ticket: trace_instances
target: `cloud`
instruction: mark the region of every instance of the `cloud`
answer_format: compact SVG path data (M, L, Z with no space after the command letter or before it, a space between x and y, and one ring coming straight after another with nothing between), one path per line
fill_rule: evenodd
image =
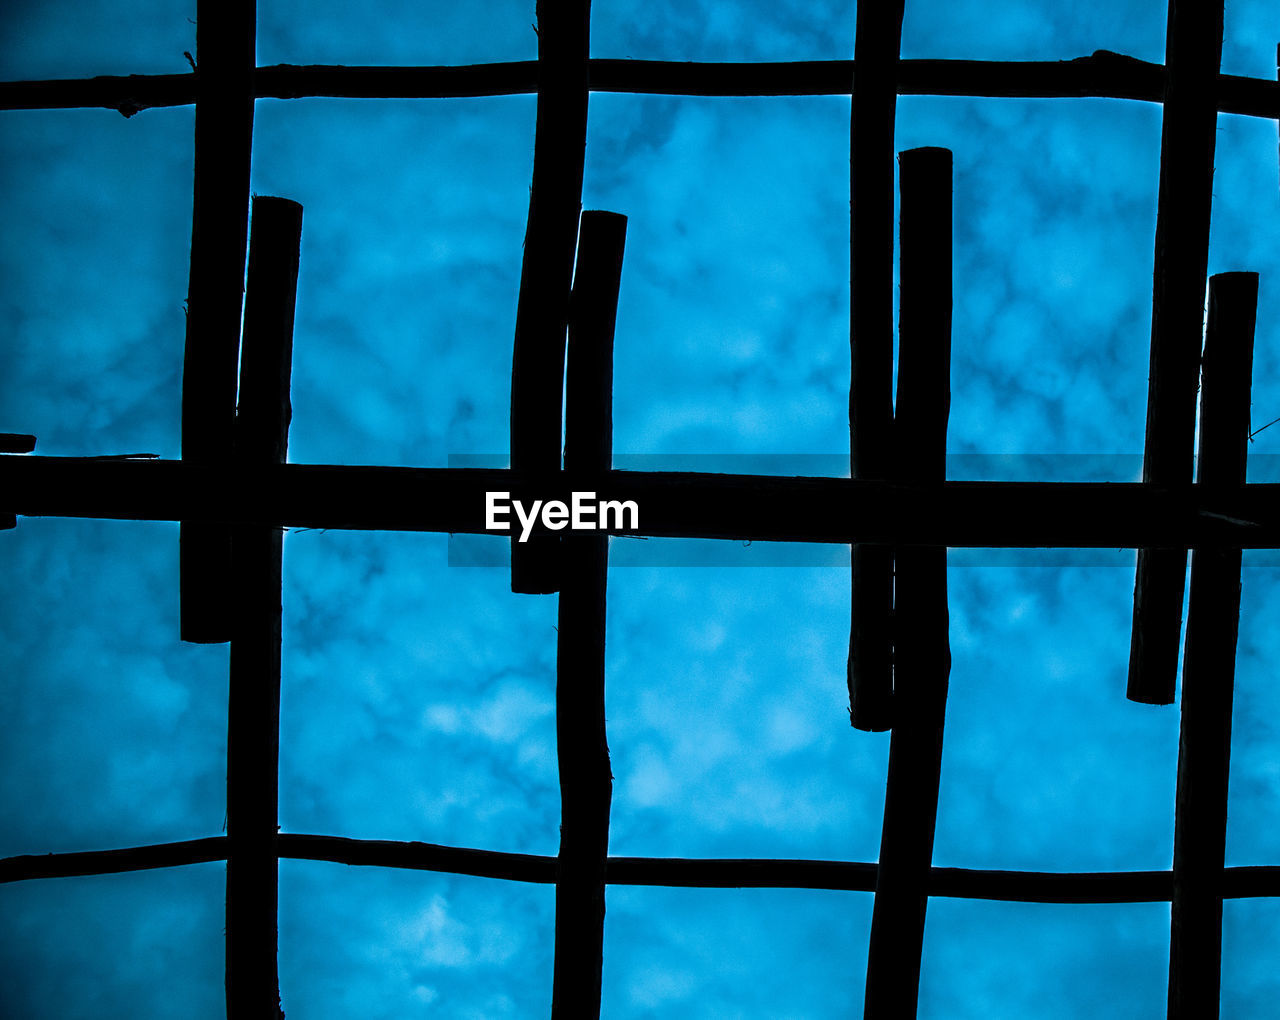
M16 0L6 5L0 32L0 79L13 80L78 77L107 74L170 74L190 71L182 51L195 52L195 0L135 0L125 8L112 4L81 3L76 0Z
M534 100L520 97L436 103L325 101L258 104L253 189L299 200L305 209L294 350L292 456L295 461L444 465L450 452L505 452L508 445L510 346L514 325L531 164Z
M177 457L179 449L180 392L191 221L191 109L153 111L131 122L105 111L7 112L9 129L0 144L4 184L0 210L10 227L0 248L0 269L8 281L0 298L0 314L7 330L0 395L7 430L36 434L40 452L54 454L148 452Z
M357 1014L385 1020L425 1003L443 1015L471 1018L518 1017L542 1011L550 1001L554 889L549 887L410 872L288 861L281 864L280 965L284 1011L307 1017L336 1018Z
M4 534L5 568L24 582L4 600L0 624L4 645L21 667L5 696L9 733L3 752L3 825L5 854L107 848L217 834L225 814L226 648L178 645L176 526L112 522L23 520L17 530Z

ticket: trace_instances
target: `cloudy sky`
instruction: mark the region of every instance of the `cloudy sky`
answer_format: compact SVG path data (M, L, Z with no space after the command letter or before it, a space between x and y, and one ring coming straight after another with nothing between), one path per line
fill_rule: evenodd
M630 217L616 347L615 444L619 461L731 471L766 453L777 471L842 474L848 456L848 106L843 98L714 99L594 95L583 203ZM304 204L290 460L439 466L507 454L510 353L532 158L535 99L527 97L418 101L262 100L256 107L253 190ZM284 830L555 854L559 819L553 718L556 598L510 595L506 572L436 536L300 531L286 536L280 814ZM876 859L889 737L850 730L847 718L848 555L615 540L609 588L607 672L614 854ZM897 148L942 144L955 152L955 280L950 477L1135 478L1142 454L1160 127L1158 106L1097 100L909 98L898 103ZM178 642L176 525L27 519L0 537L0 696L8 731L0 747L0 855L105 848L218 834L224 821L227 649ZM953 660L935 861L946 866L1043 870L1166 869L1171 865L1178 712L1125 701L1133 551L1087 556L953 553L949 582ZM179 453L179 402L191 213L192 108L120 116L110 110L5 112L0 121L0 430L35 433L43 454ZM285 860L281 872L280 964L283 1004L291 1018L544 1016L551 997L552 888ZM872 904L868 893L609 888L603 1007L606 1017L858 1017ZM19 1017L215 1017L222 1014L222 865L0 886L0 994ZM931 900L921 990L922 1017L1163 1017L1170 914L1167 904L1074 907ZM336 1L259 0L259 63L448 63L534 58L533 0L451 4L368 0L356 16ZM594 0L592 55L689 60L837 59L853 55L853 3ZM1166 8L1153 0L910 0L903 30L903 56L1058 60L1104 48L1162 61ZM191 0L12 0L0 16L0 79L182 72L196 41ZM1280 697L1271 664L1280 660L1280 576L1274 556L1248 554L1242 594L1227 864L1280 864ZM1253 422L1280 417L1280 209L1275 123L1225 115L1219 121L1210 269L1261 272ZM1244 900L1225 904L1223 1016L1257 1017L1280 993L1274 949L1280 904ZM1273 79L1280 18L1269 0L1231 0L1223 70ZM1280 426L1256 437L1251 478L1279 476Z

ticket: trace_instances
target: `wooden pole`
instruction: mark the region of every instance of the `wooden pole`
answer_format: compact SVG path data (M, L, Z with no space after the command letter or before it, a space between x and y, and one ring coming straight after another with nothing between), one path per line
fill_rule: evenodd
M28 453L34 450L36 443L36 437L24 434L0 433L0 454L19 454ZM16 517L13 513L0 511L0 530L11 530L15 528L17 523Z
M232 454L245 258L253 117L256 15L256 0L201 0L197 8L197 49L194 200L182 401L182 458L196 464L226 463ZM184 521L180 538L181 639L206 644L231 639L230 532L222 526Z
M868 957L864 1015L869 1018L912 1018L916 1012L941 765L946 697L951 659L948 638L946 547L897 548L896 624L897 628L893 728L890 746L883 825ZM950 341L952 285L952 159L949 150L927 147L901 153L901 297L897 410L895 417L897 471L903 479L940 489L945 479L946 433L950 402Z
M281 652L282 530L269 524L245 523L233 528L234 584L230 670L227 802L226 984L228 1017L280 1017L277 965L277 820ZM292 338L303 207L283 198L258 198L254 200L239 405L235 433L235 456L239 463L262 465L282 464L286 460L290 405Z
M1241 586L1241 549L1228 549L1195 549L1192 555L1191 588L1184 661L1175 823L1168 1016L1173 1020L1205 1020L1219 1016L1222 908L1233 691ZM1256 273L1227 273L1211 278L1201 397L1198 486L1207 493L1228 492L1245 484L1258 278Z
M1164 100L1164 66L1102 49L1089 56L1053 61L993 61L950 59L900 59L897 94L1024 98L1108 98L1160 103ZM537 92L538 69L536 60L440 66L269 65L257 68L254 87L258 98L456 98L529 94ZM589 87L592 92L688 96L771 96L850 95L855 66L852 60L761 62L696 62L595 58L589 62ZM189 105L195 102L195 74L98 76L90 78L0 82L0 110L98 107L117 111L127 117L146 109ZM1223 74L1218 77L1218 107L1221 112L1272 119L1280 119L1280 85L1269 79Z
M874 892L877 867L874 863L792 859L706 859L618 857L608 858L607 884L697 888L774 888ZM281 833L276 840L281 858L474 876L537 884L555 884L558 858L424 843L368 840L313 834ZM930 874L929 895L1006 902L1078 904L1170 902L1173 884L1171 871L1053 873L932 867ZM226 836L113 850L15 856L0 859L0 884L40 879L120 873L226 860ZM1223 898L1280 897L1280 866L1225 868Z
M534 162L514 339L511 402L511 464L514 469L541 473L558 471L561 458L566 329L581 199L587 123L590 0L538 0L539 80ZM558 536L538 530L525 543L511 541L512 591L533 594L558 592Z
M444 469L292 464L265 468L204 468L169 460L105 460L32 456L0 458L0 483L16 513L25 516L170 521L186 519L271 522L283 527L485 534L485 492L504 489L528 505L535 498L568 499L572 488L596 488L601 499L635 501L643 510L640 529L610 529L644 536L841 544L861 541L899 545L941 545L960 548L1134 548L1142 543L1280 549L1280 483L1251 483L1230 497L1209 499L1190 486L1174 492L1138 483L951 482L926 489L894 482L863 482L840 478L674 472L611 471L605 478L561 476L557 484L502 469Z
M1215 89L1220 65L1223 33L1223 0L1170 0L1169 8L1158 211L1155 243L1153 308L1143 481L1165 487L1188 486L1192 475L1199 351L1201 347L1210 222L1217 111ZM1127 695L1134 702L1171 705L1176 685L1186 567L1186 549L1145 547L1138 551Z
M851 198L851 378L850 397L851 477L868 480L889 478L893 429L893 255L894 141L898 65L904 0L858 4L851 116L850 194ZM866 731L890 728L893 685L893 558L889 547L858 544L851 551L851 618L847 678L852 726Z
M561 842L557 866L556 925L552 1015L566 1020L600 1016L606 873L612 781L605 723L605 621L608 539L604 533L569 535L563 544L564 570L559 600L557 682L557 746L562 807ZM611 469L613 342L626 227L626 217L606 212L583 213L569 332L565 467L576 472L605 472Z

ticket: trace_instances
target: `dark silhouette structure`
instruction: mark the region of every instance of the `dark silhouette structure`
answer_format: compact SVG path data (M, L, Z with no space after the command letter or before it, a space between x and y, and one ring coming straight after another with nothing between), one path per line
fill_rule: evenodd
M1280 486L1244 483L1257 275L1230 273L1211 281L1207 337L1202 326L1217 112L1280 119L1280 84L1220 74L1222 2L1171 2L1164 66L1106 52L1059 63L898 59L904 0L858 4L855 61L713 64L589 59L589 0L540 1L538 61L454 67L255 67L253 0L201 0L198 61L191 74L0 83L0 110L100 106L131 116L150 107L196 104L196 159L181 461L0 456L7 527L15 514L182 521L182 638L232 644L227 835L182 843L0 860L0 882L227 861L227 1015L277 1017L276 872L279 858L437 871L556 885L554 1017L599 1015L606 890L610 884L863 890L876 895L864 1003L868 1018L915 1016L929 896L1060 903L1171 902L1170 1018L1218 1015L1222 898L1280 895L1280 867L1223 868L1231 709L1242 548L1280 548ZM604 633L608 537L540 533L512 551L512 590L559 594L557 741L561 769L562 843L556 858L414 843L394 843L277 832L281 529L285 526L483 532L485 491L548 499L581 488L644 506L643 534L850 544L853 599L848 674L852 725L893 732L879 862L642 859L608 856L611 775L604 717ZM851 479L613 471L611 459L612 344L626 223L620 214L579 211L590 91L707 95L847 95L851 97ZM302 209L286 199L257 198L246 238L255 97L449 97L538 93L535 160L513 353L510 470L424 469L286 464L292 327ZM1042 97L1101 96L1164 104L1144 481L1131 484L948 482L945 477L951 309L951 153L925 148L901 153L899 390L893 399L894 119L898 94ZM1172 871L1053 875L935 868L932 859L948 678L946 546L1129 546L1139 551L1128 696L1160 705L1174 700L1187 550L1193 550ZM1197 391L1202 385L1200 478L1192 480ZM0 453L29 454L35 439L5 433Z

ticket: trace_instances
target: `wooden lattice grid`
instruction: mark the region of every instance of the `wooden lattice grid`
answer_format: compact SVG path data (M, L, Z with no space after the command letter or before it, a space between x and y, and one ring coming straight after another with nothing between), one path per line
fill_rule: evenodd
M713 64L589 59L589 2L539 3L539 61L466 67L255 67L253 2L201 3L198 60L190 74L0 84L0 109L109 107L129 116L151 107L196 104L196 169L180 461L9 456L0 461L11 512L28 515L182 521L182 638L232 644L227 837L0 861L2 881L228 861L228 1016L274 1015L276 1010L276 861L280 857L429 870L557 885L554 1016L599 1015L605 887L609 884L845 889L876 893L865 997L866 1016L915 1015L926 902L930 895L1064 903L1172 901L1169 1016L1218 1015L1222 898L1280 895L1280 868L1223 868L1231 701L1242 548L1280 548L1280 490L1243 481L1257 275L1215 276L1202 329L1217 113L1280 119L1277 83L1220 74L1223 5L1172 3L1164 67L1105 52L1065 63L899 60L903 2L858 6L855 61ZM512 590L560 594L557 720L563 810L559 858L277 832L275 772L278 749L281 527L290 526L482 533L486 491L559 496L581 487L644 506L644 534L853 544L849 689L855 727L893 730L880 864L785 860L673 860L607 856L611 780L602 700L607 539L545 534L512 549ZM612 337L625 230L621 216L580 212L589 94L594 91L695 95L852 95L851 480L612 471ZM538 93L536 152L514 346L510 470L285 466L291 340L301 207L280 199L255 200L252 244L247 235L254 98L479 96ZM902 154L902 318L896 410L892 392L894 113L897 94L1042 97L1096 96L1164 103L1144 482L1137 484L945 482L950 326L950 153L925 149ZM1173 870L1094 874L989 872L931 867L948 672L945 547L1055 545L1139 548L1128 696L1157 705L1174 701L1187 549L1193 547ZM1205 383L1200 416L1200 476L1191 484L1202 339ZM7 434L4 453L29 453L33 438ZM246 252L249 284L240 330Z

